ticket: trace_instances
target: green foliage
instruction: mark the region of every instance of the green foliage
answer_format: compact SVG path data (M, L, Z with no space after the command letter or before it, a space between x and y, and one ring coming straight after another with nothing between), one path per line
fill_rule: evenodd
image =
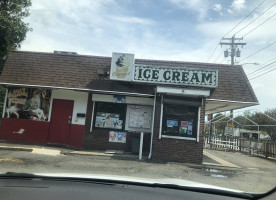
M26 38L26 33L31 30L28 23L27 23L22 20L30 15L29 10L30 5L31 7L31 0L0 0L0 74L4 65L5 59L9 51L20 47L21 42Z

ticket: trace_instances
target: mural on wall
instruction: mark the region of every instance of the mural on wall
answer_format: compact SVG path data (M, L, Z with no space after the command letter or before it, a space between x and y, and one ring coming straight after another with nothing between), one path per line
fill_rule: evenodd
M51 92L52 91L47 89L27 88L8 88L8 93L6 107L5 117L8 118L27 119L43 121L48 121L50 104Z

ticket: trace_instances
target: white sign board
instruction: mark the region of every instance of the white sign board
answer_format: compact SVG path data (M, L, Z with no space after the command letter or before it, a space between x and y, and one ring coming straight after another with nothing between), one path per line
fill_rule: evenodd
M151 127L152 115L152 106L133 105L128 105L127 107L126 126L126 130L150 132Z
M118 53L113 53L112 56L111 66L110 75L110 79L112 80L131 81L132 77L132 71L134 68L134 54Z
M136 82L142 82L162 84L183 85L195 86L206 87L217 87L218 83L218 71L216 70L205 69L201 69L174 67L159 66L141 65L135 64L134 74L133 81Z

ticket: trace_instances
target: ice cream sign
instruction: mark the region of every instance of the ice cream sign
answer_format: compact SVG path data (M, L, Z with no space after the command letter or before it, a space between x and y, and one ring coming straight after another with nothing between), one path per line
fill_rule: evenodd
M112 56L111 66L110 75L110 79L115 80L127 81L131 81L132 77L132 71L134 67L134 54L118 53L113 53Z
M144 65L140 65L136 64L134 74L133 81L138 82L158 83L161 84L170 84L185 85L205 87L217 87L218 70L199 69L195 69L175 67L160 67Z
M188 68L179 66L175 67L171 66L156 66L146 65L134 64L134 54L114 53L113 52L112 59L110 75L110 79L115 80L129 81L138 82L152 83L159 84L184 85L205 87L209 87L213 88L217 87L218 83L218 70Z

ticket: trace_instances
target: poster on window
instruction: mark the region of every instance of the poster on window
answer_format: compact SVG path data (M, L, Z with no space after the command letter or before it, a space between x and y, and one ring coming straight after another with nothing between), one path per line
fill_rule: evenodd
M115 113L109 113L97 112L96 114L95 127L102 128L120 129L122 129L123 120L120 120L120 115Z
M189 122L188 125L188 130L187 135L192 135L192 130L193 126L192 122Z
M188 128L188 121L181 121L179 129L179 134L187 134Z
M152 109L152 107L148 106L135 105L131 105L128 107L129 111L129 122L128 127L142 129L150 129L151 127Z
M114 131L110 131L109 134L109 142L122 143L126 143L126 132L120 132Z
M167 127L172 128L173 127L177 127L178 125L178 121L176 120L167 120Z
M42 121L48 121L51 95L51 90L46 89L30 88L8 88L8 93L5 112L5 117L7 118L28 119Z

